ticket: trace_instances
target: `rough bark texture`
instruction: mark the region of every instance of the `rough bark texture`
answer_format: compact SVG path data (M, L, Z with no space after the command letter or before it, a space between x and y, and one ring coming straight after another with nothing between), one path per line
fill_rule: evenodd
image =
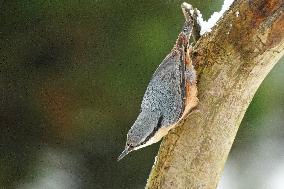
M212 189L216 188L229 152L244 114L256 91L265 77L273 67L284 54L284 5L283 0L240 0L234 2L230 9L210 34L201 38L196 46L193 61L197 68L199 75L198 86L200 102L196 109L175 129L171 131L163 141L154 165L150 174L146 188L151 189L163 188L178 189Z

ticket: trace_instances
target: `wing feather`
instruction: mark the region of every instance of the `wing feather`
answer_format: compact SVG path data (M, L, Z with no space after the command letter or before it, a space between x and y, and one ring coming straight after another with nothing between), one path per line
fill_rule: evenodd
M172 124L178 121L182 114L184 110L185 98L185 91L184 68L184 64L182 56L178 53L172 53L167 56L159 66L155 72L148 86L144 95L141 107L142 111L159 112L163 116L163 120L162 125L167 126Z

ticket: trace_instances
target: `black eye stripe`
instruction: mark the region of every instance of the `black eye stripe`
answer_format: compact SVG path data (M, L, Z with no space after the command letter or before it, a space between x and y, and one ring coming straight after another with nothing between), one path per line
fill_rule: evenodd
M153 130L150 134L150 135L145 138L146 139L137 146L139 146L144 144L152 138L162 125L161 125L163 118L162 114L159 119L156 128L155 126Z

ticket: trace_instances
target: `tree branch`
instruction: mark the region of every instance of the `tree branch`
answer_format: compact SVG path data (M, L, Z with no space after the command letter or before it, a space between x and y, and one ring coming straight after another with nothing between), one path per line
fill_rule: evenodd
M197 189L203 188L210 189L216 188L229 152L244 114L256 91L266 76L278 61L284 55L284 5L283 1L275 0L237 0L231 7L210 34L202 37L196 45L192 62L196 65L199 76L198 84L199 96L200 101L198 106L176 129L172 130L162 142L156 161L153 167L147 183L146 188L150 189L165 188L176 189L180 188Z

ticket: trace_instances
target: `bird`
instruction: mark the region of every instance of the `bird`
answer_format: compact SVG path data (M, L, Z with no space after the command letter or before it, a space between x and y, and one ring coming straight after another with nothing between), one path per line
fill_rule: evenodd
M182 3L181 8L185 18L185 21L174 46L169 54L163 60L154 73L146 89L141 105L141 110L136 120L128 132L125 148L117 159L119 161L126 156L129 152L143 148L159 141L172 129L176 127L178 122L184 118L198 103L197 93L197 75L191 60L192 46L189 41L191 36L200 28L197 23L196 14L196 10L189 3ZM196 39L196 35L192 38Z

